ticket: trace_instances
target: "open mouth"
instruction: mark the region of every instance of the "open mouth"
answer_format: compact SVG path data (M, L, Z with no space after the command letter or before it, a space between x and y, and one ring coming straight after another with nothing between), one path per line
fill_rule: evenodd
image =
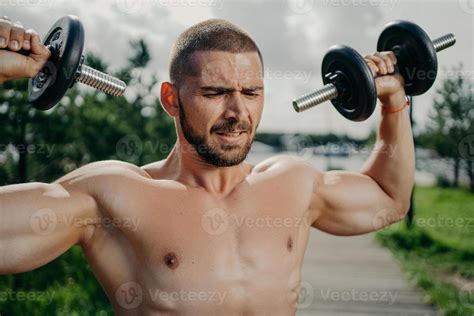
M242 133L246 133L244 132L235 132L229 133L219 132L216 134L228 137L237 137L241 135Z
M243 132L230 132L232 133L218 132L216 133L222 140L230 142L240 140L241 136L247 132L241 131Z

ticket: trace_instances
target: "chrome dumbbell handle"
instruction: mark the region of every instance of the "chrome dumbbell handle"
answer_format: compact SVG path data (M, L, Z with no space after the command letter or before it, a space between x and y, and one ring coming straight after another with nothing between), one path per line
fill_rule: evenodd
M125 82L117 78L102 72L83 64L84 57L82 57L81 62L76 72L76 81L89 86L96 89L113 96L121 96L125 93L126 86ZM43 73L43 69L38 75L36 82L40 85L46 80L48 76ZM45 45L50 51L52 56L57 53L58 48L51 44ZM31 52L26 50L22 50L18 51L19 54L27 56L31 54Z
M320 104L333 99L337 98L338 94L337 88L332 84L327 84L320 89L312 93L307 94L297 99L293 100L292 104L296 112L301 112ZM437 52L441 51L454 45L456 41L454 34L450 33L436 39L432 41L434 47Z
M89 86L111 95L114 96L121 96L125 93L126 86L125 82L105 73L101 72L86 65L81 65L78 70L76 81Z

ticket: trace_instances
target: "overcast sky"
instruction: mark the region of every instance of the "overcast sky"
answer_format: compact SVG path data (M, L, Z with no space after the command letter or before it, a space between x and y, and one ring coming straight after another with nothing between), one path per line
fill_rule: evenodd
M259 132L277 132L347 133L357 137L365 137L380 121L378 110L365 122L350 122L339 115L329 102L302 113L296 113L291 106L292 99L321 87L320 64L325 53L332 44L345 44L351 46L363 54L375 52L378 36L386 23L396 19L410 20L418 24L433 38L451 32L457 36L456 46L438 54L440 71L434 87L427 94L415 98L415 119L420 129L423 125L436 90L443 78L453 75L451 68L461 62L465 65L463 76L472 81L474 76L474 0L415 1L395 0L275 0L109 0L103 1L81 0L0 0L1 15L7 15L44 35L55 20L63 15L72 14L79 16L84 25L86 33L86 50L98 54L113 68L118 68L130 54L128 41L140 37L145 38L151 49L153 60L150 69L156 72L161 80L168 80L168 57L173 42L180 33L193 24L211 18L222 18L234 23L249 32L254 38L262 51L265 63L265 75L266 101Z

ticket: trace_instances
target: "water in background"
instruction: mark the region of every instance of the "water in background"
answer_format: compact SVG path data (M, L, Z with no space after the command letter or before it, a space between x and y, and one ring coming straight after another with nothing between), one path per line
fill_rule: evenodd
M288 154L302 157L308 160L316 168L323 171L336 169L338 170L359 171L371 153L372 148L366 148L356 153L348 154L342 150L334 155L325 155L321 153L320 148L313 148L309 147L303 148L297 148L291 151L279 152L274 148L265 144L255 141L252 146L252 148L247 157L246 162L254 165L272 156L279 154ZM443 159L435 158L430 158L430 153L422 148L416 148L416 155L417 159L416 166L415 180L417 184L426 185L436 185L436 176L442 176L451 181L453 177L452 164ZM461 170L460 175L460 184L467 185L469 180L465 172Z

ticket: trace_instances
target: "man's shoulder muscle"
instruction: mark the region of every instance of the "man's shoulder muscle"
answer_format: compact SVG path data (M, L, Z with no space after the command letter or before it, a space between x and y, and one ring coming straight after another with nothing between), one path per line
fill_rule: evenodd
M98 178L115 177L119 176L128 177L141 177L150 178L147 172L143 170L139 167L126 162L115 160L104 160L90 163L80 167L62 177L55 181L55 183L60 183L64 185L72 185L78 182L88 182L96 180Z
M254 172L261 172L273 170L280 170L289 171L304 170L309 171L312 167L308 161L301 157L295 155L287 154L279 154L270 157L264 160L257 164L254 168Z

